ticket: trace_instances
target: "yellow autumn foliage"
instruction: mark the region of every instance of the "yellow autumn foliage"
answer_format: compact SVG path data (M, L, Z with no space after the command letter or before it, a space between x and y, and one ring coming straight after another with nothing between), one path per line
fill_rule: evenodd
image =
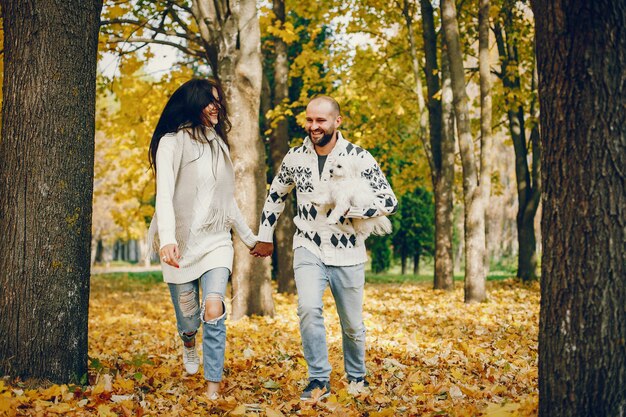
M365 323L368 330L366 362L372 387L349 386L343 374L340 327L330 293L325 296L325 315L332 372L332 394L327 400L303 404L298 397L306 382L306 366L301 350L295 297L275 294L276 317L247 317L237 322L227 321L227 348L222 400L211 402L204 397L205 383L201 372L189 377L182 369L180 345L168 290L166 284L147 284L134 280L94 276L89 317L90 357L89 383L85 386L59 385L37 388L0 380L0 415L135 416L290 416L533 416L537 416L537 348L539 293L538 286L525 287L511 280L488 283L490 299L487 303L467 305L462 302L462 287L451 293L433 291L428 284L365 284Z
M111 240L117 238L129 239L144 237L147 220L152 216L153 210L154 183L148 162L148 149L154 128L169 96L185 81L192 77L191 70L184 68L173 70L160 79L156 79L145 73L143 59L137 55L129 55L122 58L119 67L120 75L105 84L98 94L96 123L97 129L95 153L94 210L94 237ZM109 234L103 237L100 232ZM111 219L108 223L102 219Z

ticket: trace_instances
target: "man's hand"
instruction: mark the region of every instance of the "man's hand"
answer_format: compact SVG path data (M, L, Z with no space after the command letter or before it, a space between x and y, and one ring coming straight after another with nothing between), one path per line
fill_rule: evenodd
M255 247L250 250L250 254L256 257L266 257L271 255L273 251L273 243L269 242L257 242L255 246Z

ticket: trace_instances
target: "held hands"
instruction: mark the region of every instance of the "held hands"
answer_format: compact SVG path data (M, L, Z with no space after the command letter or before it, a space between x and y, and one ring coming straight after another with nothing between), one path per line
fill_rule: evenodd
M181 258L178 246L177 244L169 244L161 248L159 252L162 261L167 264L176 268L180 268L178 262Z
M256 257L266 257L271 255L273 251L273 243L269 242L257 242L255 246L250 250L250 254Z

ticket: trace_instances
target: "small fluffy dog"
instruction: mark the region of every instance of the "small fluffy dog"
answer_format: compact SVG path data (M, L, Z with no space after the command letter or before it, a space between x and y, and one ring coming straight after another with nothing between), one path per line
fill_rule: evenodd
M343 215L352 207L365 208L371 206L376 196L367 179L362 177L358 168L358 160L345 156L341 156L328 161L330 177L329 181L322 183L319 196L313 200L313 205L332 207L332 211L328 216L328 224L336 224ZM383 235L391 233L392 227L390 220L384 216L363 219L351 218L356 234L366 239L370 234Z

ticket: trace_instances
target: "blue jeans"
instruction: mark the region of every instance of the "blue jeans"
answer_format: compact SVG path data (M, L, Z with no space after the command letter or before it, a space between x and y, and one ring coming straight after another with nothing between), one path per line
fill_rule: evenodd
M342 330L342 338L345 370L349 381L366 375L365 358L365 327L363 322L362 311L364 284L364 264L349 266L327 266L317 257L305 248L300 247L294 250L294 270L298 296L298 314L300 321L300 330L305 359L308 365L309 380L315 379L329 381L331 368L328 358L325 327L323 317L323 304L322 297L327 285L329 284L335 301Z
M205 379L212 382L220 382L222 378L226 337L226 329L225 324L226 312L224 298L230 273L227 268L215 268L204 273L199 279L183 284L168 284L176 315L178 332L184 343L195 339L195 335L202 322L203 336L202 340L204 375ZM222 302L224 314L214 320L204 321L204 315L206 298L220 299ZM202 287L202 304L199 304L199 287Z

